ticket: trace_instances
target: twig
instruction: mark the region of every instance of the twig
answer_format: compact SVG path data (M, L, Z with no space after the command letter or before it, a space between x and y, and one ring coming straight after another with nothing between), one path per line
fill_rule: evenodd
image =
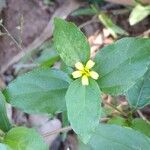
M109 106L120 113L122 115L125 117L127 117L127 114L124 112L120 110L111 104L106 102L107 101L103 101L103 103Z
M4 30L5 30L7 34L13 41L18 47L20 50L23 50L21 46L22 45L19 45L17 41L15 39L10 33L6 27L2 24L0 24L0 26L2 26Z
M104 118L100 118L100 122L106 122L111 118L105 117Z
M43 137L46 137L56 134L67 132L73 129L72 128L71 126L68 126L66 127L55 130L54 131L43 134ZM104 122L109 120L109 118L102 118L101 117L100 122Z
M114 15L120 15L128 13L130 11L127 9L116 9L118 10L113 10L110 12Z
M78 26L80 29L83 28L83 27L95 22L100 22L96 19L97 17L98 16L93 16L91 20L89 20L86 22Z
M64 132L66 132L72 130L71 126L69 126L55 130L51 132L49 132L45 134L43 134L43 137L47 137L53 135L54 134L58 134Z
M16 68L20 70L21 69L27 69L25 68L30 69L41 66L37 64L17 64L12 67L15 68L16 70Z
M150 123L140 110L137 110L137 112L141 118L149 124L150 124Z
M44 30L39 37L32 42L28 47L23 49L24 50L20 52L4 65L2 67L0 71L0 74L2 74L12 65L16 63L25 55L24 52L29 53L33 50L38 48L42 43L52 36L53 30L53 20L55 17L59 17L64 19L67 18L68 15L73 11L80 7L81 5L80 3L75 1L76 0L68 0L66 1L65 1L63 5L59 8L57 10L53 15L50 21Z
M143 33L138 36L138 37L142 37L145 36L149 37L150 31L150 29L148 29L148 30L143 32Z
M21 54L22 52L25 56L25 53L22 47L17 41L10 33L6 27L2 24L0 24L1 27L2 25L2 28L6 31L6 35L8 35L17 46L21 51ZM32 62L33 62L32 56L31 58Z

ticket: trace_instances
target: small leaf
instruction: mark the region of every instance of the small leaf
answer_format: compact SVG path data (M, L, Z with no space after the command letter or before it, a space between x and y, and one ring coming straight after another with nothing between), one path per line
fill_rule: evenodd
M127 95L127 97L128 101L132 108L133 107L135 109L141 108L149 104L150 104L150 68L149 71L134 85L129 89L126 95Z
M58 53L54 50L53 45L50 41L47 41L45 42L38 48L37 49L32 51L32 55L34 54L35 56L36 52L38 56L40 51L40 55L36 60L35 58L35 63L37 63L41 65L42 66L48 66L48 67L52 65L57 61L58 61L60 57Z
M55 51L51 49L45 49L41 54L41 56L36 59L35 62L41 65L42 66L52 66L55 62L59 60L59 56L56 51Z
M4 143L8 145L12 150L48 150L48 145L45 144L42 138L34 129L30 129L23 127L16 127L18 128L14 128L9 131L6 135L4 139Z
M149 15L150 15L150 6L149 5L147 6L143 6L139 4L132 10L132 11L129 17L129 21L130 25L135 25L136 24L145 18Z
M90 79L90 84L87 86L83 86L80 79L78 79L71 83L71 84L66 94L66 101L68 114L68 118L74 131L76 132L84 143L87 143L90 138L92 133L95 129L95 127L99 124L99 120L100 102L100 92L99 88L97 84L94 80Z
M98 17L99 17L99 19L103 25L107 28L113 37L116 38L117 36L117 34L124 35L128 35L128 33L120 27L113 23L113 21L104 13L100 13Z
M43 0L43 3L46 5L53 5L54 4L54 0Z
M4 95L5 93L7 99L12 106L22 109L24 112L31 113L49 113L54 114L54 113L66 110L65 99L65 94L71 80L68 76L68 75L63 72L59 70L46 68L38 68L17 78L17 79L10 83L10 84L4 92Z
M136 131L130 128L126 128L115 125L104 125L102 124L98 126L94 133L89 142L89 144L92 148L92 150L129 150L148 150L150 146L150 139L144 135L139 132Z
M90 54L90 47L85 36L84 35L73 23L70 23L58 18L55 18L54 23L55 27L54 34L54 42L56 49L60 55L60 56L63 60L68 66L73 66L74 68L75 63L80 62L84 63L84 64L89 60Z
M42 56L44 52L45 54L46 52L49 53L46 51L50 51L51 53L51 49L53 51L54 50L53 45L53 43L49 40L47 41L42 43L41 46L37 47L38 48L33 49L25 54L25 56L21 59L20 64L26 64L31 61L31 58L35 58L35 64L37 59L38 61L38 58L37 58L40 54L40 52ZM39 63L41 64L41 60ZM39 59L41 57L40 55ZM48 59L48 57L45 58Z
M132 126L131 127L136 130L144 134L149 137L150 137L150 124L149 124L145 121L143 119L137 118L132 121Z
M71 16L82 16L91 15L95 15L96 13L93 9L89 7L90 8L80 8L71 13Z
M104 2L104 0L88 0L90 3L95 3L93 4L97 3L100 4ZM86 0L86 1L87 1L87 0Z
M125 119L119 116L116 116L112 118L106 123L111 124L113 124L122 126L126 126L127 124Z
M0 90L0 129L4 131L5 132L9 131L11 127L11 125L8 119L6 111L5 98L1 92Z
M98 52L94 61L95 61L96 67L95 65L95 69L99 74L100 76L98 80L97 80L100 87L103 92L108 94L115 95L123 94L131 87L147 72L149 64L150 64L150 48L149 50L150 44L150 39L138 38L124 38L120 40L106 47L105 47Z

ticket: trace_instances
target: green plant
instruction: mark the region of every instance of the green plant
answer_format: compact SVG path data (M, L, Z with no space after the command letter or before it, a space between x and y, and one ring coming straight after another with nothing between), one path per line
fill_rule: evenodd
M43 0L43 2L45 5L49 5L53 4L53 0Z
M133 9L129 17L129 21L130 25L134 25L146 18L146 17L150 15L150 5L144 6L142 4L138 3L137 4Z
M102 24L107 28L111 35L115 38L117 38L117 35L128 35L128 33L123 29L114 23L113 21L106 12L105 10L101 10L96 4L92 4L94 5L90 5L92 6L90 7L81 8L77 10L72 13L72 16L79 16L90 15L88 16L93 15L95 15Z
M124 38L110 45L105 47L98 51L95 58L91 61L90 54L90 47L84 35L73 23L67 22L58 18L55 18L54 23L55 27L54 34L54 45L63 62L63 71L58 69L52 69L48 67L40 67L21 76L9 84L7 88L3 91L3 95L0 99L4 104L4 99L13 106L27 113L37 113L39 114L46 113L54 115L58 113L62 112L66 119L66 110L71 127L79 137L82 143L79 149L87 149L96 150L100 149L105 150L109 150L113 149L120 150L120 149L133 150L139 149L146 150L150 147L149 139L148 135L145 135L145 131L141 130L141 126L146 126L147 130L149 125L146 121L143 120L140 127L136 125L136 121L133 121L132 114L139 108L143 107L149 103L150 91L147 84L150 80L149 70L150 60L150 39L142 38ZM3 119L0 123L0 128L4 131L0 135L2 144L0 144L0 148L5 150L9 148L12 150L27 150L31 149L44 150L48 149L48 148L34 130L20 127L13 128L8 121L5 111L5 106L2 105L3 109L1 114ZM106 124L100 122L103 116L102 113L105 109L101 103L105 103L101 97L103 93L114 96L122 94L127 95L131 107L131 111L125 111L121 110L114 105L111 105L113 109L119 112L118 119L114 119ZM141 90L137 90L138 86ZM34 141L30 140L34 138Z

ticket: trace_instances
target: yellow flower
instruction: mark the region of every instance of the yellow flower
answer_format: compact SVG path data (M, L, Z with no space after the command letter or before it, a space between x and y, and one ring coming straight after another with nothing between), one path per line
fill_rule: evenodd
M72 73L73 78L77 78L82 77L82 85L89 85L89 79L88 78L90 77L96 80L100 77L99 76L97 72L89 70L95 65L95 64L96 63L91 60L90 60L86 63L85 67L81 62L77 62L75 65L75 67L77 70Z

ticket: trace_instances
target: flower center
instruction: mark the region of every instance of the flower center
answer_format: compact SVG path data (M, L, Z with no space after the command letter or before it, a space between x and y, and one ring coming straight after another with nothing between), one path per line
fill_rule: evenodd
M89 83L89 78L88 80L89 77L94 79L97 80L99 76L97 72L93 71L91 71L91 69L94 65L95 63L91 60L90 60L85 64L87 65L84 65L80 62L78 62L75 64L75 68L78 69L72 73L74 79L75 78L80 78L81 76L82 80L82 85L88 85Z
M83 71L82 69L82 74L88 76L90 76L90 70L85 67Z

